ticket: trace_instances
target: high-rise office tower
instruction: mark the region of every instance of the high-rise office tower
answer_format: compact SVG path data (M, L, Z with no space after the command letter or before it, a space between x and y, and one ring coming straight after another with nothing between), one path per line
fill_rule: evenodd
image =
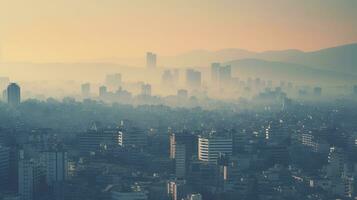
M37 199L38 196L41 190L41 184L45 176L44 171L42 167L39 162L32 159L26 159L22 158L19 160L18 171L18 191L21 198L21 200L32 200Z
M151 96L151 85L149 84L142 84L141 89L141 95L146 96Z
M152 69L156 68L157 62L157 55L151 52L147 52L146 57L146 62L147 68Z
M103 98L104 97L107 95L107 87L106 86L103 86L99 87L99 97Z
M1 191L6 188L7 188L8 184L9 177L10 157L9 159L10 152L9 148L1 146L1 143L0 146L0 191Z
M64 182L67 178L68 168L68 163L67 152L62 149L52 149L42 153L42 157L44 165L46 177L46 181L49 188L50 194L52 195L52 199L60 200L64 199L63 192Z
M187 160L186 145L181 143L175 145L175 171L176 177L180 178L184 178L186 174L187 162L186 162Z
M88 130L84 133L79 135L79 148L81 152L82 153L86 154L94 152L97 152L110 147L119 145L118 144L119 136L119 130L115 128L104 128L100 127L98 123L94 122Z
M221 154L228 156L232 156L233 146L233 140L230 134L219 134L215 132L211 132L211 133L205 135L199 136L198 143L198 155L199 160L213 164L216 163Z
M191 158L195 151L195 147L197 147L197 138L195 135L183 132L184 133L171 133L170 138L170 159L174 159L175 165L175 169L176 177L179 178L183 178L186 176L186 172Z
M197 148L197 136L196 136L192 134L183 132L184 133L171 133L170 138L170 157L171 159L175 159L176 155L176 145L179 144L184 144L186 145L186 149L187 157L190 157L196 152Z
M216 84L217 82L218 84L219 78L219 73L220 67L220 63L212 63L211 66L211 79L212 83Z
M19 85L15 83L10 83L8 87L7 88L7 99L8 103L12 106L16 106L20 104L21 100L21 93Z
M170 180L172 181L168 181L167 186L167 190L168 196L170 200L181 200L185 195L185 187L186 183L185 180Z
M120 131L119 130L119 135L118 144L123 147L136 147L141 148L145 146L146 144L147 139L144 130L134 127L127 129Z
M282 121L272 121L274 122L270 122L268 126L266 127L265 132L265 137L266 141L270 144L282 144L286 142L289 138L290 136L290 132L288 131L288 127L285 125L287 124Z
M49 150L51 151L47 151L43 152L43 159L45 166L47 184L51 186L55 184L56 183L65 181L67 178L68 165L67 152L63 150Z
M85 83L81 85L81 92L83 97L89 97L90 95L90 83Z
M187 87L191 88L192 89L199 89L201 86L201 72L197 71L193 69L187 69L186 72L186 83Z
M330 151L328 156L328 160L327 173L328 178L333 179L339 178L343 175L344 167L344 166L346 162L346 156L342 148L338 147L330 147Z

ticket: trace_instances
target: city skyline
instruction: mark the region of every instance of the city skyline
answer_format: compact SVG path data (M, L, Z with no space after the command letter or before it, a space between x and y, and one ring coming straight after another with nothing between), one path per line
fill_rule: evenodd
M0 0L0 200L286 200L357 200L357 0L207 0L203 1L171 0Z

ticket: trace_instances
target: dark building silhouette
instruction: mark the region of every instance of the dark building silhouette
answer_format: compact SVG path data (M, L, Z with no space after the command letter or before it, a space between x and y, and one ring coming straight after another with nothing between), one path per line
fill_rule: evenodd
M15 83L10 83L10 84L7 88L7 102L12 106L16 106L20 104L21 98L20 89L19 85L18 85Z
M4 188L6 188L8 183L9 173L10 162L9 159L10 153L10 149L6 147L4 147L0 145L0 191Z
M118 146L119 136L119 130L118 130L114 128L104 128L99 125L99 123L93 122L90 127L86 132L79 135L79 148L81 153L85 154L98 152L114 146Z
M183 132L181 133L171 133L170 138L170 158L174 160L175 160L175 173L177 178L183 178L186 176L186 172L189 165L189 161L196 151L197 143L197 137L194 135L189 133Z

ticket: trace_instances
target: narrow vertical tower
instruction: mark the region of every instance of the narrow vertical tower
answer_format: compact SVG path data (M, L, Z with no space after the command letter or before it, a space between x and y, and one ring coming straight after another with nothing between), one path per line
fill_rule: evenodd
M21 100L21 91L19 85L15 83L10 83L8 87L7 88L7 102L12 106L16 106L20 104Z

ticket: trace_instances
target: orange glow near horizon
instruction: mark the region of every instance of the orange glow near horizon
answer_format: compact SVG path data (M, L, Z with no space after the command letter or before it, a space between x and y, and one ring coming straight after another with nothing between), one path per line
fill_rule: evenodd
M257 51L288 49L294 48L308 51L350 43L357 42L357 1L347 0L340 1L330 0L288 0L284 1L274 0L210 0L204 1L174 0L170 1L150 0L56 0L0 0L0 32L1 62L62 62L95 61L115 57L122 58L143 57L146 51L153 51L161 55L175 55L196 49L217 50L227 48L239 48Z

